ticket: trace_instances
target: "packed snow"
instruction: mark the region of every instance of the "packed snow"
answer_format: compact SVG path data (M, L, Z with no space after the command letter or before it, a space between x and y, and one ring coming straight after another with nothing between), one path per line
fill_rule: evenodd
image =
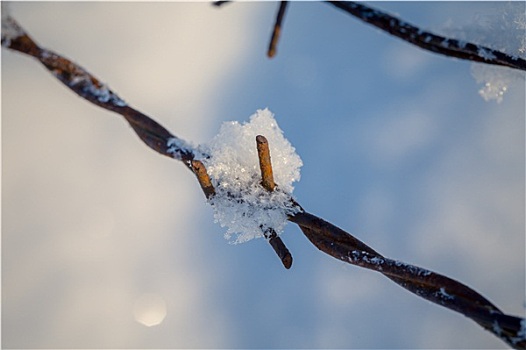
M224 237L234 243L242 243L255 238L264 237L267 230L271 228L279 235L283 230L287 220L287 215L297 212L298 208L293 205L290 200L294 188L293 183L300 180L300 169L302 162L294 148L284 136L273 115L268 109L258 111L250 117L250 122L240 123L235 121L223 123L218 134L206 145L200 147L204 153L210 156L202 160L217 194L209 200L214 210L214 218L221 226L228 228ZM269 146L274 177L277 187L273 192L269 192L261 186L261 174L256 145L256 135L262 135L267 138Z

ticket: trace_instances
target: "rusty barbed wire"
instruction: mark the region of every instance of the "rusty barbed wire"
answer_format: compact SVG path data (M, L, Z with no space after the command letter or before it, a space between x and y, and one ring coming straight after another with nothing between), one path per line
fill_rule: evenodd
M349 14L394 36L421 48L438 54L476 62L507 67L524 71L526 71L526 60L515 55L511 55L480 45L457 39L444 37L421 29L405 21L381 11L365 5L350 1L323 1ZM269 45L268 56L271 57L275 56L277 43L282 26L283 19L287 1L281 1ZM232 1L215 1L213 4L218 7Z
M455 280L423 268L386 258L350 234L334 225L306 211L291 198L292 205L298 209L296 213L289 216L288 220L298 225L307 238L321 251L335 258L354 265L379 272L409 291L423 298L462 314L469 318L514 348L521 349L526 348L526 319L505 314L488 300L474 290ZM208 157L180 138L176 137L154 120L130 106L107 86L84 69L70 60L37 45L12 17L8 17L7 21L15 35L7 36L2 31L2 46L36 58L58 79L81 97L98 106L122 115L143 142L158 153L182 161L196 176L206 197L210 199L214 195L215 191L204 166L197 158ZM256 140L261 167L262 185L271 192L276 185L272 177L272 165L267 140L259 135ZM279 237L273 235L271 227L266 237L287 269L292 263L292 257Z

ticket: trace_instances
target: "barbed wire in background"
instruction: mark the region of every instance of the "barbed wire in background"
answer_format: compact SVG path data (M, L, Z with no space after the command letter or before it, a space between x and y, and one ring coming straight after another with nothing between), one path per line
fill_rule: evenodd
M330 223L304 210L294 199L290 198L291 204L298 210L287 219L298 225L307 238L319 249L332 257L357 266L379 272L409 291L423 298L462 314L469 318L514 348L521 349L526 348L526 319L505 314L488 300L472 289L457 281L429 270L384 257L373 249L350 234ZM8 16L2 22L2 46L36 58L58 79L73 91L93 104L123 116L143 142L155 151L166 156L182 161L186 167L194 172L207 198L213 198L215 191L204 166L199 159L203 159L207 156L170 132L154 120L132 107L98 79L77 64L62 56L37 45L14 19ZM262 178L262 186L270 192L274 188L268 143L263 136L259 136L255 141L258 148ZM265 235L286 268L291 268L292 256L280 238L270 228ZM282 21L286 5L283 1L280 7Z
M426 31L396 17L381 11L356 2L346 1L323 1L326 3L332 5L345 12L392 35L428 51L451 57L483 63L502 66L520 70L526 71L526 60L517 56L504 53L485 46L472 43L466 41L442 36ZM283 20L288 1L280 1L280 3L267 54L270 58L276 55L276 49L280 34ZM213 5L220 6L231 1L215 1Z

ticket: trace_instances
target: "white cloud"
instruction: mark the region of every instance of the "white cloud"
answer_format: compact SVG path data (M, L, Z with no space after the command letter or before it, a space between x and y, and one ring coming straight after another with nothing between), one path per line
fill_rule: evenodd
M415 154L422 151L427 146L434 141L437 135L437 123L431 114L417 109L412 110L408 109L397 110L392 108L396 116L388 120L382 119L374 126L370 141L371 147L371 152L374 160L379 164L391 166L402 161ZM383 110L384 114L389 111Z

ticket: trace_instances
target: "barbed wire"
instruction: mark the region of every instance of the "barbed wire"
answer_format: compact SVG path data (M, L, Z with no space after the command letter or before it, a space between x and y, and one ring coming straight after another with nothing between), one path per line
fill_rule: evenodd
M462 314L475 322L514 348L526 349L526 319L505 314L483 296L460 282L423 268L386 258L350 234L334 225L304 210L294 199L290 198L291 205L297 209L294 214L288 216L288 220L298 225L301 230L311 243L324 253L350 264L379 272L409 291L432 302ZM132 107L102 82L76 63L37 44L12 17L6 17L2 27L2 46L36 58L58 79L81 97L98 106L123 116L143 142L158 153L179 160L195 174L207 199L214 197L215 191L201 160L209 157L173 134L151 118ZM261 135L254 140L258 149L263 187L269 191L274 189L271 160L267 140ZM286 268L290 268L292 264L292 257L281 238L269 227L264 234Z
M510 55L488 47L457 39L444 37L424 30L396 17L381 11L365 5L350 1L323 1L349 14L394 36L421 48L438 54L476 62L507 67L520 70L526 71L526 60L516 55ZM267 54L271 58L276 54L276 49L280 34L283 20L288 1L280 1L280 2ZM220 6L231 1L215 1L213 5Z

